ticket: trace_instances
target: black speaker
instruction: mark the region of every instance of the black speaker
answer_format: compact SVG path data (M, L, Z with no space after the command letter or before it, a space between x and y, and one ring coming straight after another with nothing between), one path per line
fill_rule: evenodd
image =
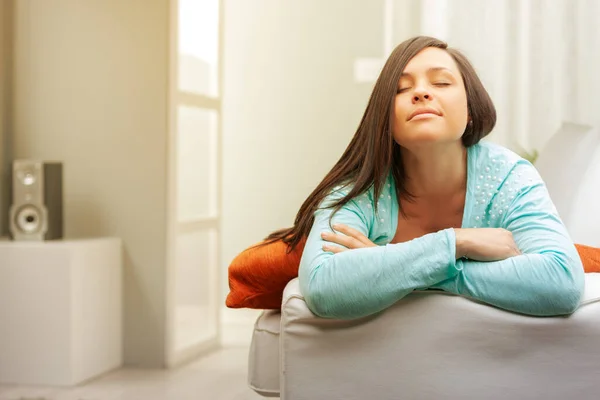
M11 204L9 214L9 229L12 240L54 240L63 238L63 222L62 163L25 160L15 160L12 165L11 184Z

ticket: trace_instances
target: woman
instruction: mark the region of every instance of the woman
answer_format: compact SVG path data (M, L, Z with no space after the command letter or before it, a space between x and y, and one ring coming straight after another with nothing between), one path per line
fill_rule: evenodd
M510 311L539 316L571 314L578 306L584 288L584 272L578 253L558 215L541 178L531 164L505 148L481 141L495 126L496 114L491 99L467 59L460 53L435 38L417 37L402 43L393 51L382 70L357 131L341 158L301 207L292 228L272 233L268 239L282 239L294 247L308 235L299 270L301 290L311 311L322 317L355 318L382 311L416 289L434 288L473 298Z

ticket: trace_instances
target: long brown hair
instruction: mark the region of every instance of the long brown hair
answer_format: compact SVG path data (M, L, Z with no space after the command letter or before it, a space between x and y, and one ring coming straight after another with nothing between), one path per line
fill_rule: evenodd
M295 219L293 227L275 231L265 238L264 245L281 239L288 244L289 253L310 233L314 220L314 214L323 200L336 186L345 185L351 189L347 195L328 207L334 209L332 216L349 201L374 186L374 197L378 198L387 177L391 170L396 186L397 199L410 197L405 186L405 174L401 157L400 147L394 140L390 124L390 118L400 76L410 60L425 48L432 47L446 50L453 58L461 73L466 91L469 115L471 120L462 136L462 142L467 147L474 145L491 132L496 122L496 111L492 101L472 66L465 56L457 50L449 48L445 42L431 37L419 36L403 42L396 47L387 60L375 84L367 106L357 130L350 143L336 164L303 203Z

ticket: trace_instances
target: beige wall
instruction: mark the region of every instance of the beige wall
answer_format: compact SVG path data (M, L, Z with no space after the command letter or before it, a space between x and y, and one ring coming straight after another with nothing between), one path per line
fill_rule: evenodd
M225 0L223 126L223 210L221 251L223 291L227 293L227 266L238 253L276 229L291 226L301 204L341 155L354 133L364 111L373 83L356 83L353 74L354 59L361 57L383 57L383 41L384 1L310 0L299 2L284 2L276 0ZM418 28L418 19L408 15L419 15L416 1L395 2L393 41L394 45L414 34Z
M71 238L101 236L118 236L124 239L124 356L126 364L153 367L163 366L165 339L166 161L168 81L168 0L125 1L121 0L19 0L16 4L15 34L14 153L15 158L33 158L64 161L64 181L66 236Z

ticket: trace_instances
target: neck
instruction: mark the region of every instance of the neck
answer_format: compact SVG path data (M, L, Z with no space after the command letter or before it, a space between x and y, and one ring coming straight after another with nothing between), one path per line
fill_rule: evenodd
M445 196L462 192L466 189L467 173L467 151L460 141L448 144L433 145L410 149L402 148L402 156L406 179L406 187L409 193L418 198Z

